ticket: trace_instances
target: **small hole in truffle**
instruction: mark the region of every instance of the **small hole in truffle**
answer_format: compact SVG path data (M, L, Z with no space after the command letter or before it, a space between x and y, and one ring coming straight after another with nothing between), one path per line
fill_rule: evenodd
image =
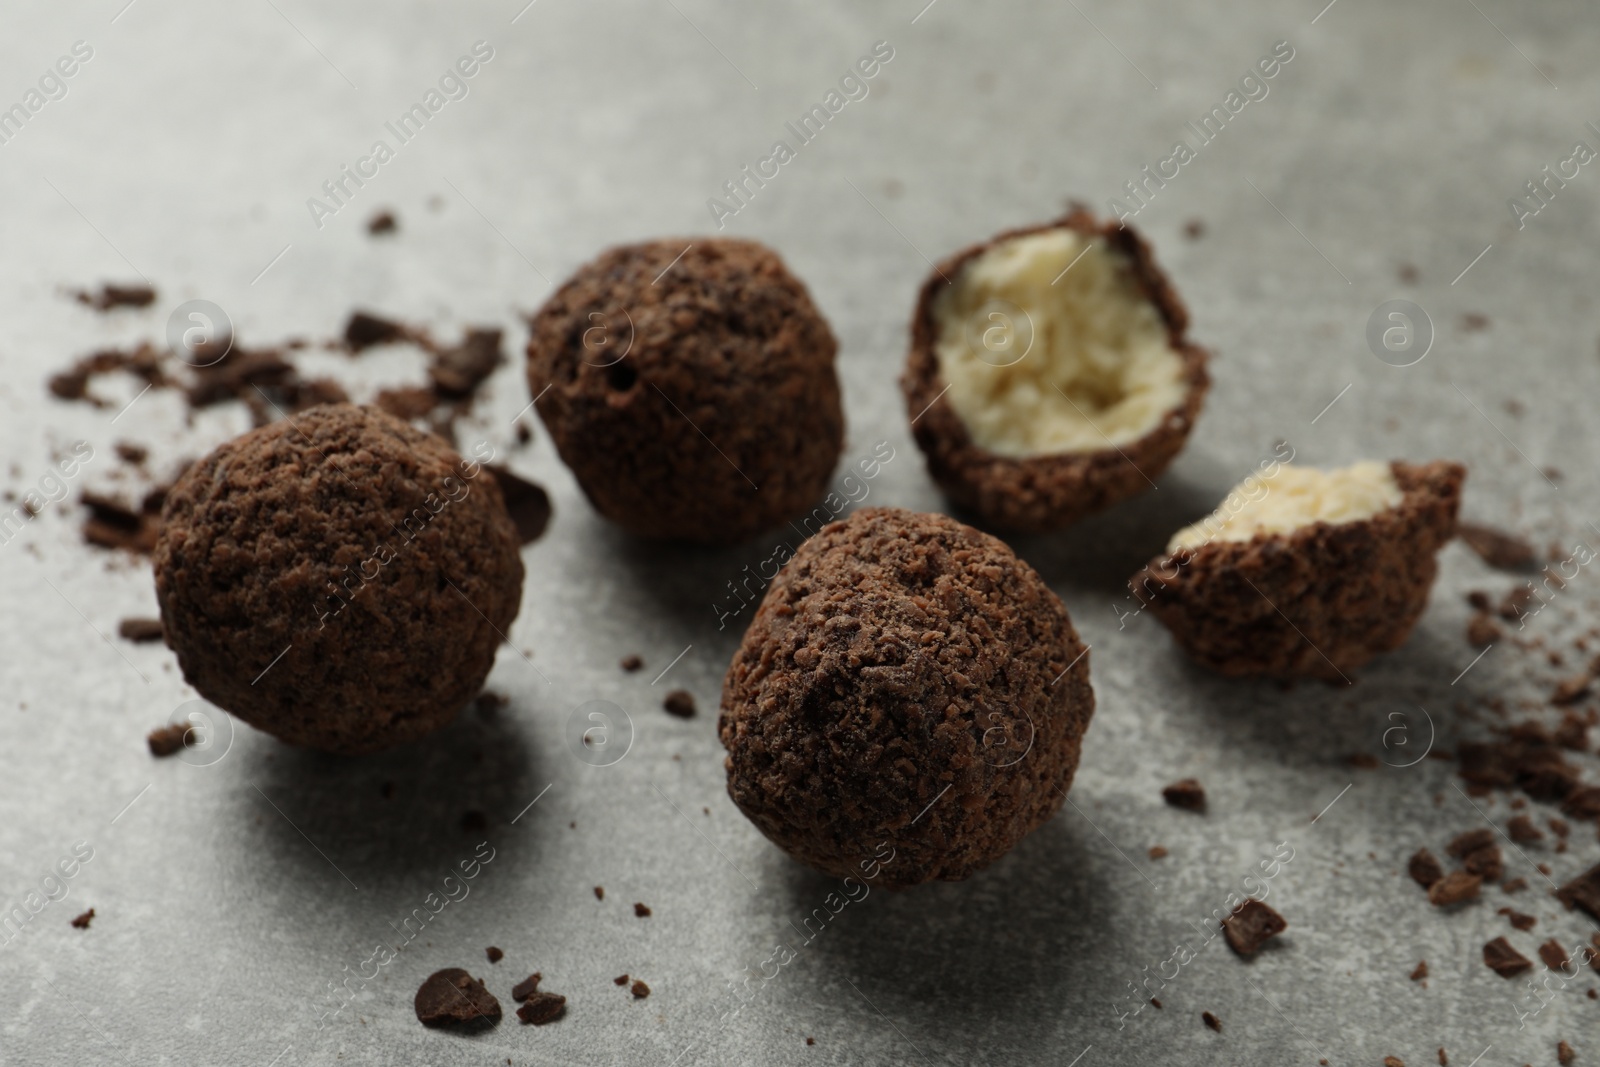
M621 392L627 391L636 384L638 375L635 369L624 361L620 361L607 367L606 372L608 383L612 389Z

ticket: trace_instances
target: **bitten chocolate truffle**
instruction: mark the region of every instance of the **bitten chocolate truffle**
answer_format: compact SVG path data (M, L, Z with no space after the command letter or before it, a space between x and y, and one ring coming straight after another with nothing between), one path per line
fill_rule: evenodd
M835 369L836 340L805 289L770 248L745 240L701 238L651 241L612 249L578 270L531 319L527 371L536 406L562 458L597 511L636 535L716 544L738 542L802 514L823 494L841 449L844 424Z
M719 725L731 798L765 835L798 860L831 875L898 889L937 879L961 880L997 860L1059 809L1071 784L1094 705L1086 654L1063 604L1032 569L999 540L947 517L888 508L867 508L826 527L803 544L770 585L725 679Z
M1160 618L1187 653L1200 664L1227 676L1307 677L1340 680L1378 654L1401 646L1423 611L1436 573L1435 552L1453 537L1465 468L1442 460L1424 465L1366 462L1331 472L1273 462L1241 483L1211 516L1175 534L1166 551L1131 580L1133 594Z
M1186 340L1187 312L1139 234L1075 206L1065 219L1007 232L955 254L937 266L921 289L911 326L911 348L901 381L913 432L932 476L952 501L996 529L1027 532L1056 530L1150 487L1184 446L1209 386L1206 351Z
M290 744L337 753L360 753L389 748L425 735L451 721L480 688L519 607L523 577L517 534L494 478L442 441L374 408L322 405L235 438L189 468L167 495L154 560L156 588L165 632L189 683L217 706Z

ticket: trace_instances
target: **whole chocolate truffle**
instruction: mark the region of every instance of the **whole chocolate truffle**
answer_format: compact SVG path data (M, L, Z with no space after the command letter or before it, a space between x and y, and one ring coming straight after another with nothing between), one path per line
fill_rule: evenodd
M1077 208L1058 222L1006 232L947 258L924 283L912 321L910 350L901 382L915 439L926 456L929 472L952 501L996 529L1032 532L1056 530L1150 487L1184 446L1209 386L1206 351L1186 340L1187 311L1136 231Z
M653 241L611 249L577 271L530 321L528 376L539 412L561 456L596 509L635 535L710 543L734 543L796 517L823 494L843 443L843 418L834 364L836 341L802 285L772 250L752 241L699 238Z
M1330 472L1270 461L1239 485L1210 516L1174 534L1165 555L1154 560L1130 581L1133 594L1159 617L1193 661L1226 676L1309 677L1348 682L1348 673L1405 642L1424 609L1437 571L1435 553L1454 536L1465 469L1444 460L1422 465L1368 461Z
M1002 542L945 516L871 507L827 527L804 543L771 585L726 676L719 724L732 800L768 837L798 860L829 874L898 889L936 879L961 880L998 859L1058 809L1070 787L1094 704L1086 655L1063 604L1035 572Z
M516 531L495 481L479 463L464 460L444 442L372 407L321 405L229 441L189 468L167 495L154 559L156 588L165 632L189 683L207 700L287 743L337 753L367 753L411 741L448 723L480 688L520 604L523 573Z

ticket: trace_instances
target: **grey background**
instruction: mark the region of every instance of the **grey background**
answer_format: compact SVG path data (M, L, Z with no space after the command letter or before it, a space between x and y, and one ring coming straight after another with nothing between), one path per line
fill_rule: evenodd
M1351 689L1226 682L1192 670L1148 616L1118 626L1125 577L1287 439L1303 463L1449 456L1471 464L1465 513L1530 534L1540 544L1596 543L1592 412L1600 320L1592 296L1600 172L1591 164L1519 233L1505 206L1600 117L1592 7L1459 1L734 5L709 0L520 3L8 2L0 16L0 102L9 105L78 39L95 55L0 155L0 443L8 488L36 485L54 454L82 439L97 456L73 485L82 488L143 488L119 481L112 443L151 446L154 470L198 454L249 425L238 405L186 421L180 399L124 381L104 412L49 399L48 372L101 344L161 338L168 311L190 297L227 308L244 343L333 335L356 305L423 322L449 334L534 310L557 281L609 242L712 229L706 201L881 39L896 49L865 100L851 103L725 231L774 244L808 285L840 337L850 462L886 438L896 457L871 484L869 503L941 508L907 430L896 381L912 294L934 257L1080 198L1098 209L1286 38L1296 58L1137 218L1191 307L1216 383L1191 444L1156 490L1058 536L1014 543L1062 596L1091 646L1098 706L1069 806L991 871L850 905L809 945L793 929L837 887L782 856L727 801L714 725L721 676L744 620L719 630L715 610L744 565L765 560L781 534L730 552L634 544L592 514L543 435L514 449L510 420L529 402L518 359L494 378L464 441L483 439L551 489L557 510L549 535L523 552L529 575L512 640L489 686L511 705L492 721L471 711L423 745L350 762L292 751L240 724L226 757L207 768L151 759L143 736L193 695L161 646L133 646L114 637L118 619L155 610L147 563L84 547L72 502L54 505L0 551L0 894L9 908L82 840L95 849L64 900L49 904L0 954L0 1063L1551 1063L1559 1037L1600 1056L1590 974L1520 1030L1514 1005L1526 993L1486 969L1482 942L1504 933L1528 956L1540 939L1586 940L1592 924L1561 911L1528 859L1508 852L1509 873L1533 882L1449 915L1431 909L1403 873L1405 856L1482 823L1441 762L1358 771L1349 752L1408 762L1483 731L1488 697L1539 702L1577 660L1568 643L1596 618L1590 566L1519 637L1565 651L1565 670L1503 642L1465 674L1466 590L1513 585L1455 544L1443 552L1429 613L1404 649L1375 662ZM1270 887L1291 929L1254 963L1213 941L1159 993L1164 1003L1118 1024L1130 983L1152 973L1283 841L1296 851ZM565 1020L544 1029L504 1024L472 1038L423 1030L410 997L430 971L466 965L510 1005L509 986L532 970L571 1001ZM495 49L466 99L452 102L321 231L304 204L343 163L351 163L476 40ZM496 856L414 943L319 1031L329 987L487 838ZM1406 369L1385 366L1364 344L1366 322L1397 297L1421 304L1437 332L1431 353ZM580 763L562 741L569 711L592 698L627 711L631 751L603 768ZM422 357L401 351L303 361L338 372L362 400L379 384L421 379ZM69 302L61 287L142 275L160 287L155 307L101 317ZM729 983L785 942L798 953L735 1017ZM1592 825L1580 824L1565 855L1528 850L1561 881L1596 858ZM1195 774L1212 794L1204 817L1164 806L1163 782ZM680 722L659 710L671 685L694 691L700 716ZM379 206L400 212L401 233L375 241L361 224ZM1506 902L1540 917L1519 935L1492 913ZM655 991L636 1003L610 979L628 971ZM1406 976L1420 958L1434 974L1426 991ZM488 830L466 835L467 809L488 816ZM649 666L635 676L615 667L637 651ZM99 916L86 932L67 926L83 907Z

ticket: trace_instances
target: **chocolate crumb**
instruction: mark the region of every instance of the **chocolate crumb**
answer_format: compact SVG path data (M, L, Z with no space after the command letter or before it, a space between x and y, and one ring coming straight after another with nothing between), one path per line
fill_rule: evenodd
M621 659L620 664L621 669L628 672L635 672L641 669L645 665L643 660L638 654L629 654Z
M1536 550L1527 541L1483 525L1460 522L1457 527L1457 536L1489 566L1503 570L1523 570L1536 563Z
M519 445L526 445L532 438L532 431L526 422L519 419L514 425L514 432L516 440Z
M367 230L370 235L377 235L390 234L396 232L398 228L397 218L392 211L386 209L380 211L372 216L367 223Z
M566 997L550 993L539 992L531 995L517 1010L518 1017L524 1024L543 1025L560 1018L565 1013Z
M1184 223L1183 232L1186 237L1191 240L1197 240L1203 236L1205 231L1205 226L1202 220L1197 218L1193 218Z
M1427 978L1429 974L1428 966L1426 961L1421 961L1411 973L1409 977L1413 981L1420 981Z
M1559 706L1571 704L1575 702L1588 692L1594 678L1589 672L1564 679L1559 683L1550 698L1552 703Z
M1494 830L1487 828L1481 828L1463 833L1454 838L1446 848L1449 855L1460 858L1487 846L1493 845L1495 838Z
M1512 841L1518 843L1525 843L1542 839L1544 835L1540 829L1534 825L1530 817L1524 814L1513 817L1507 824L1507 831Z
M535 972L514 986L512 990L512 998L519 1003L526 1000L538 991L538 986L542 979L542 973Z
M1484 647L1492 644L1503 637L1503 631L1487 612L1478 612L1469 621L1466 633L1468 642L1475 647Z
M604 890L602 886L595 886L593 891L597 900L603 901L604 897Z
M464 812L461 817L460 822L461 829L467 833L476 833L485 830L489 824L483 812L472 809Z
M428 372L438 396L450 399L464 399L470 396L493 372L504 360L501 348L503 332L500 328L469 327L458 345L434 349Z
M1569 815L1586 820L1600 820L1600 787L1586 786L1574 790L1563 803L1562 810Z
M1167 804L1190 811L1204 812L1206 804L1206 796L1203 786L1195 778L1188 778L1173 783L1165 787L1162 792L1163 797Z
M1501 849L1496 845L1488 845L1468 853L1463 860L1463 866L1465 870L1480 877L1486 882L1495 883L1503 876L1504 870Z
M807 1046L815 1046L815 1038L809 1036L805 1039Z
M124 441L119 441L114 444L114 449L119 458L128 464L141 465L145 463L148 457L148 447Z
M344 332L344 342L350 353L358 353L369 347L404 340L409 337L410 331L402 324L361 311L352 312Z
M635 999L643 999L649 996L651 991L649 986L643 980L633 980L630 990Z
M1492 601L1486 592L1479 590L1468 591L1467 598L1468 603L1477 610L1486 612L1493 610Z
M1427 849L1423 848L1414 853L1408 864L1408 873L1423 889L1430 889L1444 878L1444 872L1437 858Z
M1557 897L1569 910L1575 906L1580 907L1592 917L1600 921L1600 863L1558 888Z
M696 705L693 696L685 690L679 690L671 691L666 697L663 703L663 707L668 713L681 718L689 718L694 716L696 712Z
M1150 1000L1150 1002L1155 1008L1160 1009L1163 1007L1159 999L1152 997Z
M1570 711L1564 714L1563 719L1553 735L1555 742L1562 747L1575 751L1588 751L1588 742L1587 738L1588 722Z
M1555 835L1560 838L1565 838L1569 836L1570 832L1570 824L1558 817L1552 817L1547 820L1547 824Z
M1259 900L1248 898L1227 917L1221 921L1226 940L1232 949L1241 956L1250 956L1256 954L1267 940L1286 929L1287 923L1277 911Z
M1557 1049L1558 1063L1563 1067L1567 1067L1575 1061L1576 1055L1569 1043L1563 1040L1558 1042Z
M164 633L160 618L143 618L131 617L122 619L119 624L119 636L126 640L137 643L144 643L162 640Z
M154 551L159 531L159 503L153 509L143 506L137 511L120 499L87 490L79 497L90 512L82 531L85 542L102 547L128 550L136 553L148 555Z
M1497 614L1507 621L1519 621L1527 608L1535 598L1533 591L1526 586L1518 586L1509 591L1495 609Z
M1446 876L1431 887L1428 892L1429 902L1436 906L1447 906L1478 897L1482 880L1480 876L1461 870L1456 870Z
M1486 315L1474 312L1468 312L1461 315L1461 327L1464 331L1473 332L1489 329L1490 321Z
M552 509L548 495L542 487L516 475L504 467L491 466L486 468L493 475L501 490L509 513L516 527L522 544L528 544L538 539L544 531L552 514Z
M489 963L494 964L499 962L504 957L504 953L500 948L493 946L489 946L485 951Z
M630 979L629 975L625 973L613 979L614 984L620 987L627 985Z
M1449 1060L1444 1048L1440 1047L1437 1052L1438 1060L1440 1067L1448 1067Z
M1505 979L1509 979L1532 968L1532 962L1523 956L1502 936L1485 944L1483 948L1484 964Z
M1202 1020L1206 1026L1216 1032L1220 1033L1222 1027L1219 1019L1211 1011L1204 1011L1202 1014Z
M1345 761L1351 766L1360 769L1375 769L1380 766L1380 762L1374 754L1361 752L1349 755Z
M636 902L633 906L636 917L648 917L652 915L652 910L644 904Z
M183 748L188 726L184 724L170 724L151 731L146 739L151 755L158 757L170 756Z
M1505 915L1510 923L1514 928L1524 932L1530 930L1538 922L1534 916L1519 912L1509 907L1503 907L1497 910L1497 914Z
M157 299L157 292L152 286L136 284L124 285L108 283L102 285L98 293L79 289L72 294L78 302L102 312L121 307L143 308L151 304Z
M1169 854L1166 848L1160 845L1150 846L1148 853L1149 858L1153 860L1163 858Z
M1394 1056L1384 1056L1383 1067L1405 1067L1404 1061Z
M1528 888L1528 881L1524 878L1519 877L1503 882L1501 886L1502 891L1508 894L1519 892Z
M96 914L95 909L91 908L75 917L70 922L71 927L78 929L88 929Z
M500 1002L485 988L483 983L461 968L447 968L430 975L421 985L414 999L414 1009L418 1019L426 1026L495 1024L501 1018Z
M1545 965L1552 970L1564 970L1570 961L1566 952L1558 940L1551 938L1539 946L1538 953Z
M1397 275L1400 281L1406 284L1416 284L1420 277L1420 273L1417 267L1409 263L1401 263L1397 269Z

